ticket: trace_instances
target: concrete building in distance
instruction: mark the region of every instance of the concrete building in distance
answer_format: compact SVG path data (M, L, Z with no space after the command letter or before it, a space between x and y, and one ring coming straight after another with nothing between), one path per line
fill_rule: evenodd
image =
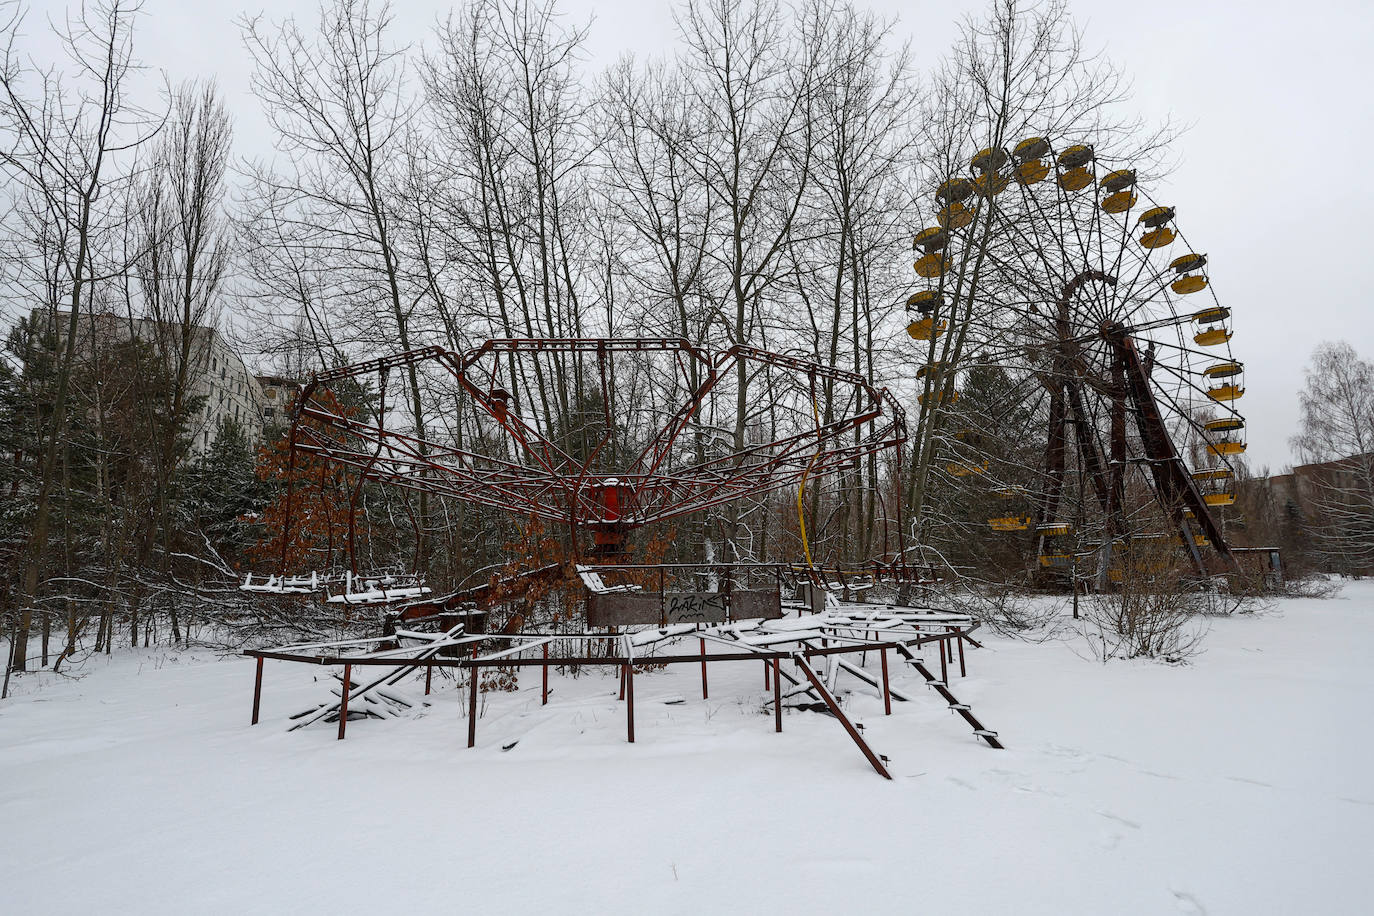
M193 454L201 454L209 448L222 422L232 420L238 424L251 444L260 441L264 430L264 418L268 416L263 385L215 327L191 327L189 396L203 398L202 410L188 425L186 430ZM122 315L98 312L81 316L77 354L90 359L100 345L118 344L134 338L154 344L159 334L180 335L179 327L144 318L130 319ZM40 333L49 327L60 347L69 326L70 311L35 310L30 316L31 326ZM163 350L177 350L177 340L163 340ZM273 398L274 413L281 413Z
M280 376L259 375L255 377L260 389L260 418L264 432L287 422L289 418L289 411L294 400L302 387L299 381Z

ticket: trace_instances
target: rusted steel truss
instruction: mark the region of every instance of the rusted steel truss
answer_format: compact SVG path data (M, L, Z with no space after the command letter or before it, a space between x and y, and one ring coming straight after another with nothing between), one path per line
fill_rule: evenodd
M413 490L434 493L571 526L613 526L625 530L795 485L806 474L813 478L853 466L860 459L905 441L904 413L889 392L852 373L745 346L714 352L675 339L492 339L463 354L433 346L316 374L299 396L290 433L291 448L355 470L359 477ZM375 418L351 415L322 393L345 381L367 383L375 376L384 390L387 373L400 367L446 373L457 397L457 412L475 410L495 435L478 444L463 443L460 436L415 435L402 411L378 409ZM741 395L753 405L765 398L787 397L808 422L779 427L776 437L752 429L744 444L720 447L720 430L693 425L714 393L727 393L734 403L740 382L752 387ZM577 366L579 392L590 392L603 413L574 449L531 404L548 393L550 375ZM646 426L625 432L621 416L642 406L622 403L629 395L618 391L617 372L649 360L673 377L657 412L634 414ZM818 386L843 392L831 422L809 421ZM547 363L544 386L522 385L521 360Z
M1147 370L1133 339L1123 326L1113 325L1103 329L1103 334L1116 350L1122 363L1128 391L1135 408L1136 421L1159 500L1180 532L1199 573L1205 575L1208 570L1195 544L1185 510L1190 510L1197 525L1230 570L1239 569L1220 526L1216 521L1183 460L1175 448L1150 387Z

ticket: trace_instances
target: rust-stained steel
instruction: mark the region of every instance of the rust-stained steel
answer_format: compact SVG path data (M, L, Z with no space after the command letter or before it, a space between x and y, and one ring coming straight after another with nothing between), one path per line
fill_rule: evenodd
M794 653L792 657L794 662L811 682L815 690L861 751L875 771L885 778L890 780L892 777L882 762L872 750L845 714L835 699L826 688L823 682L805 659L801 653Z
M992 747L1001 747L994 733L988 731L911 653L911 648L934 643L952 657L951 641L966 638L961 627L952 621L918 624L915 631L889 634L899 638L877 639L861 633L869 627L841 622L824 631L808 630L788 639L789 629L766 635L763 644L735 643L710 629L688 628L683 632L661 634L661 639L698 638L698 652L681 654L637 654L632 637L588 633L555 635L464 634L456 630L439 635L432 644L404 650L395 648L391 638L346 640L290 647L285 650L245 650L244 654L257 660L259 673L266 658L342 666L339 738L344 738L350 699L418 668L467 668L467 747L475 747L481 671L486 668L541 668L541 701L548 701L548 672L553 665L617 666L620 675L622 698L626 703L626 741L635 742L634 665L700 664L705 698L707 662L764 662L765 691L771 688L775 731L782 731L783 677L798 687L787 695L803 692L817 697L842 724L877 772L890 778L881 758L875 755L812 666L811 659L835 656L835 673L845 669L881 691L886 715L891 713L891 698L910 699L890 686L886 649L896 649ZM549 658L548 641L554 638L578 639L592 643L608 638L621 643L622 651L605 655ZM881 681L846 661L842 656L878 651L882 668ZM377 679L354 690L351 670L358 666L376 666L391 669ZM515 644L479 657L477 645L506 640ZM472 648L472 657L456 657L441 653L442 647L459 645ZM737 647L736 651L707 653L706 639ZM783 660L795 664L805 679L799 680L781 669ZM260 701L261 678L255 678L255 709ZM537 647L541 650L537 657L519 657ZM779 640L795 646L787 649L777 645ZM401 632L400 637L414 638L418 634ZM929 625L939 630L922 630Z
M496 339L460 354L432 346L315 374L298 398L290 432L291 453L304 452L353 470L360 478L447 496L591 532L601 553L615 554L631 529L795 485L804 474L814 478L849 467L860 458L898 445L905 440L905 416L893 396L856 374L743 345L714 352L674 338L638 339ZM414 434L395 409L369 418L350 413L322 393L341 381L377 379L384 387L389 370L400 367L444 379L460 393L455 410L480 420L476 442ZM716 395L735 403L740 379L768 398L781 422L776 438L738 448L712 433L701 414ZM576 366L584 395L600 414L575 431L560 425L562 413L542 408L537 379L562 375ZM815 423L807 393L818 379L835 391L836 420Z
M262 687L262 683L264 659L261 656L256 659L256 668L254 692L252 710L251 725L257 725L259 721L259 717ZM703 677L704 675L704 662L703 664Z
M1149 386L1148 373L1133 339L1122 325L1107 325L1101 331L1116 350L1122 363L1129 394L1134 402L1137 425L1161 503L1182 535L1183 542L1200 574L1207 575L1207 567L1198 551L1186 514L1189 509L1197 524L1229 571L1240 571L1224 534L1174 445Z
M351 682L351 674L352 668L351 664L345 664L341 689L341 699L338 714L338 731L337 736L338 740L343 740L345 736L346 725L348 717L348 705Z

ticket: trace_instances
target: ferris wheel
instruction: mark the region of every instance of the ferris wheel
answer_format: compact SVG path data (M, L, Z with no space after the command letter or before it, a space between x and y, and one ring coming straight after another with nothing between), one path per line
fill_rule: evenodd
M915 233L915 270L923 286L907 299L908 330L925 360L918 374L921 410L944 432L931 440L940 455L930 466L964 486L985 485L1003 501L985 521L995 532L1022 533L1034 542L1040 568L1070 568L1085 549L1096 550L1105 579L1110 545L1153 526L1173 529L1200 572L1207 568L1204 550L1232 563L1218 512L1234 503L1235 457L1245 451L1245 422L1235 405L1245 392L1244 367L1231 353L1231 313L1217 300L1207 271L1209 259L1181 234L1175 208L1151 201L1128 164L1103 161L1089 144L1072 144L1056 150L1049 138L1032 136L1008 148L986 148L969 159L967 174L947 178L933 190L934 224ZM959 386L978 368L997 373L1000 401L1028 417L1029 435L1012 444L991 435L959 403Z

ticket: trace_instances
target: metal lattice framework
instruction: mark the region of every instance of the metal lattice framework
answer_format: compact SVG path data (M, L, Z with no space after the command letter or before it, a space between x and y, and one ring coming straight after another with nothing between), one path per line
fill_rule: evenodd
M1190 247L1175 224L1175 209L1148 200L1133 169L1104 163L1088 144L1067 145L1056 152L1047 138L1031 137L1011 147L985 149L970 159L968 177L951 177L934 190L937 224L915 235L916 271L929 284L908 299L909 332L926 356L922 402L928 412L959 413L957 381L978 365L1002 372L1006 403L1024 405L1044 431L1044 450L1037 467L1014 467L985 450L986 438L962 435L941 445L950 475L985 481L1009 499L1005 513L987 520L995 530L1032 532L1042 567L1069 566L1081 533L1100 546L1132 531L1131 517L1163 511L1200 570L1206 567L1199 548L1211 548L1229 564L1231 556L1215 511L1234 502L1232 457L1244 451L1244 421L1233 404L1244 393L1243 366L1230 355L1230 311L1218 304L1206 273L1207 257Z
M298 399L290 435L292 448L353 469L365 479L451 497L593 533L599 550L616 553L630 530L787 487L852 466L859 458L899 445L906 435L902 410L888 392L851 373L743 345L716 352L675 339L493 339L461 354L434 346L315 374ZM412 384L424 384L429 402L445 404L418 428L406 394ZM345 410L331 391L372 386L376 403L367 410ZM823 390L834 410L823 419L816 406Z

